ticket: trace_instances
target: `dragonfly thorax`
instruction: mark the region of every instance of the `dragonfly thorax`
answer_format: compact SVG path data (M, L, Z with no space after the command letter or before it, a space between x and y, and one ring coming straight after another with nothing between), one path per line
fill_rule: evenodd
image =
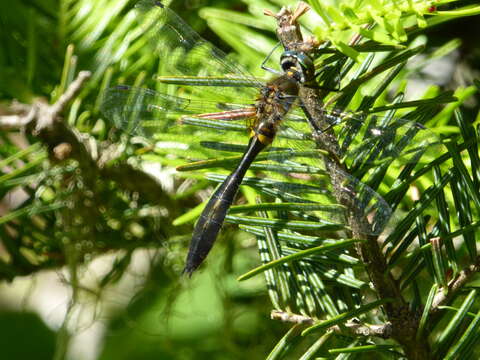
M294 79L299 83L304 84L310 82L314 79L315 71L314 64L310 57L303 53L294 51L285 51L281 56L280 60L280 64L285 74Z
M299 89L298 84L293 78L286 74L275 79L269 83L262 89L261 96L256 103L256 117L253 125L251 128L251 137L257 136L263 144L268 145L272 142L276 134L278 126L292 106L298 94Z

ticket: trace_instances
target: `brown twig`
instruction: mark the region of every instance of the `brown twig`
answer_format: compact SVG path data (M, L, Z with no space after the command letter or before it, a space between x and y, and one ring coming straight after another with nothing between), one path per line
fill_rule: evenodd
M311 325L316 321L312 318L307 316L296 314L291 313L279 310L272 310L270 315L272 320L278 320L283 322L299 324L304 324Z
M150 175L125 163L111 166L109 161L118 157L121 153L114 144L107 147L86 134L82 134L65 122L61 115L67 109L68 105L80 92L90 77L90 72L80 72L78 76L54 104L50 105L42 101L37 101L30 105L13 102L8 111L8 115L0 116L0 129L28 131L43 143L47 150L50 161L54 164L68 160L75 160L78 172L74 180L67 176L62 180L67 188L78 183L82 184L69 199L76 206L75 211L67 211L61 212L63 227L74 223L72 214L82 219L85 231L81 236L93 240L96 236L98 219L103 217L101 209L105 207L105 199L102 192L103 188L98 180L102 179L116 183L119 189L135 193L150 202L174 209L176 208L170 196L164 192L160 183ZM38 265L31 264L13 249L9 266L1 266L0 277L11 280L15 275L26 275L45 268L46 264L42 263ZM61 266L67 260L62 256L54 261L55 266ZM108 247L101 247L101 251L108 251ZM49 253L49 259L53 259L53 255Z
M0 129L8 130L22 128L28 125L34 118L36 114L36 109L33 107L31 107L28 113L24 115L8 115L0 116Z
M299 94L302 108L313 129L318 147L325 150L332 155L324 159L326 167L330 173L331 181L337 200L349 210L348 219L352 232L353 237L368 240L357 244L357 251L366 268L375 289L380 299L390 298L395 300L385 305L385 310L391 325L392 336L403 348L409 359L428 359L429 348L427 342L418 342L415 337L418 324L418 317L411 312L400 291L399 285L387 268L385 258L379 246L377 236L366 236L369 225L364 213L359 213L356 206L345 194L344 182L349 179L343 175L347 172L342 163L337 160L340 154L338 142L333 131L322 131L326 129L331 129L330 125L325 118L322 99L327 95L322 91L313 87L301 86ZM278 20L277 35L286 50L296 50L303 39L300 29L292 12L284 8L277 14L268 14Z
M101 177L115 182L123 189L137 192L150 201L168 203L170 197L165 194L161 186L154 178L142 171L134 168L127 164L110 167L105 166L106 158L111 159L112 149L108 148L101 152L97 143L88 136L65 124L61 116L67 106L80 92L92 74L88 71L81 71L76 78L54 104L50 105L42 101L37 101L31 105L13 102L10 110L19 114L0 116L0 129L32 129L32 134L41 139L47 147L50 159L55 162L62 161L69 158L77 160L84 180L91 186Z
M468 266L458 273L456 277L451 280L448 284L448 289L443 289L436 294L433 301L431 311L430 310L431 315L436 315L440 311L439 307L443 305L450 303L452 299L454 299L458 293L458 291L464 288L465 284L469 282L472 278L480 272L480 257L477 257L476 262Z
M336 333L347 336L380 337L378 338L387 339L391 338L392 334L392 327L391 323L388 323L380 325L368 325L366 324L353 322L347 322L341 326L334 326L329 329Z
M7 129L24 128L34 123L36 132L40 132L45 128L52 127L54 122L55 122L68 103L74 99L91 75L90 71L82 71L74 81L70 85L67 90L54 105L48 105L41 101L37 101L32 105L21 104L17 102L12 103L11 110L21 114L13 115L0 116L0 128Z
M347 336L358 335L356 336L373 337L379 337L385 339L391 338L392 332L392 326L390 323L379 325L369 325L354 321L348 321L340 326L336 325L329 328L330 331ZM312 318L304 315L294 314L278 310L273 310L271 313L271 319L289 323L308 325L312 325L316 320Z

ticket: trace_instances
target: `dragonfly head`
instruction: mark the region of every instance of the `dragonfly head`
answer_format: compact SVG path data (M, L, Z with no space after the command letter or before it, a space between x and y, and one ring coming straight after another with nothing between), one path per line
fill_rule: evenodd
M280 62L281 66L286 75L293 77L297 81L303 84L312 81L314 77L315 71L314 64L310 57L305 54L301 52L293 51L286 51L281 55Z

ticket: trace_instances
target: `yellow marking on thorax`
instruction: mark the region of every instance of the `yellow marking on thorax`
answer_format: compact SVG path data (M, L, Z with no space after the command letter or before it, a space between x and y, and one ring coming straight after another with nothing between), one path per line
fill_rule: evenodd
M256 130L252 128L250 131L250 138L255 137L257 137L260 142L265 145L269 145L273 142L273 138L267 135L265 135L255 131Z
M260 142L265 145L269 145L273 142L273 138L260 134L256 134Z

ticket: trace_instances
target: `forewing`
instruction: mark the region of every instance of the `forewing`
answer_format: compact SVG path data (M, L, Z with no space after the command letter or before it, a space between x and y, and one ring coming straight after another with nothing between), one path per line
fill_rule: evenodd
M434 132L426 128L419 122L407 118L395 117L393 112L385 114L355 114L326 108L324 112L324 123L329 124L325 130L333 130L339 143L339 157L351 168L367 168L383 164L388 165L394 162L401 164L430 162L432 157L441 152L443 147L441 140Z
M237 90L227 81L234 79L241 80L242 84L250 87L257 88L263 85L239 65L232 62L225 53L208 42L201 37L175 13L158 1L150 0L141 0L136 6L144 30L142 35L148 38L153 52L158 56L162 67L167 71L161 75L170 76L181 75L189 77L201 77L206 78L201 85L210 86L214 84L219 85L218 78L225 78L221 95L225 96L229 95L233 96L237 95ZM257 90L251 89L250 94L254 95Z

